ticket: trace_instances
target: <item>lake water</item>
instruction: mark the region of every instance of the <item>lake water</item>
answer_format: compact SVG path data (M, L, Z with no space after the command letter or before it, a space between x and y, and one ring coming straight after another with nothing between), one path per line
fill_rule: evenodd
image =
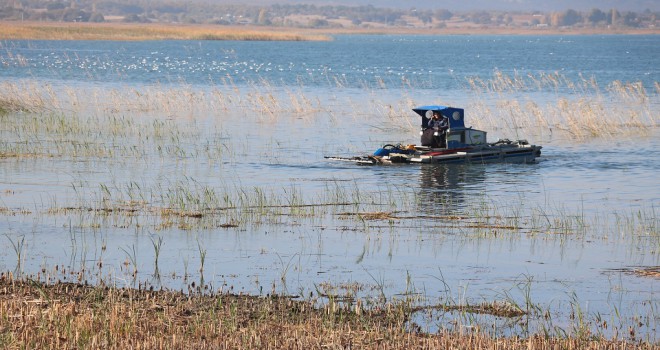
M213 289L257 294L275 292L305 296L325 292L391 300L423 296L422 305L503 301L535 306L552 316L513 321L482 316L504 334L532 333L557 327L576 334L575 313L585 313L588 329L614 337L628 337L632 325L638 337L654 338L658 328L660 239L657 214L660 135L658 129L660 36L339 36L329 42L90 42L6 41L0 43L0 81L6 94L40 96L55 113L14 113L1 117L0 169L0 271L14 271L21 253L20 270L25 274L94 281L103 278L119 285L143 285L188 290L193 281ZM544 147L538 163L521 165L499 164L463 166L362 166L325 160L323 156L368 154L384 143L416 143L419 122L410 107L427 104L445 104L466 108L466 123L489 131L488 138L525 138ZM431 315L414 320L429 330L469 323L462 315ZM590 117L595 109L614 131L582 135L580 119ZM533 104L552 119L549 125L535 124ZM518 82L503 86L501 76ZM635 93L634 86L641 86L644 96Z

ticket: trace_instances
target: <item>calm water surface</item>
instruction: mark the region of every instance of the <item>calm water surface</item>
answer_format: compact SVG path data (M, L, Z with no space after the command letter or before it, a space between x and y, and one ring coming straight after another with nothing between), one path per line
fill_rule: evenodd
M431 89L436 92L461 88L466 76L490 77L495 69L505 72L536 73L564 73L571 79L595 77L602 86L614 81L642 81L650 90L660 78L657 58L660 54L657 36L627 36L596 35L592 36L339 36L331 42L225 42L221 41L113 42L6 41L1 43L3 68L0 75L4 79L39 78L71 84L146 83L173 84L212 84L227 79L239 84L259 82L263 79L280 86L331 87L349 87L380 86L381 79L390 88L411 84L415 87Z
M36 158L0 158L0 207L8 210L0 218L0 271L16 268L16 244L24 237L24 272L33 273L59 265L75 271L104 262L103 272L131 285L130 263L136 258L138 280L179 290L203 278L212 288L253 293L282 292L307 295L324 283L365 285L360 295L379 295L381 289L389 299L411 291L428 297L429 303L447 300L477 302L512 299L523 304L528 289L533 302L553 311L555 325L568 328L570 311L579 308L594 318L597 314L620 323L622 328L634 319L642 319L641 333L654 337L658 321L658 278L633 275L631 269L660 266L657 209L660 199L658 183L660 136L655 127L644 133L577 141L568 136L532 133L523 137L544 147L539 163L523 165L427 166L364 167L327 161L322 156L370 153L385 142L416 143L415 115L410 111L411 127L392 127L379 112L360 109L375 101L395 101L406 97L419 104L448 103L469 107L480 97L466 93L467 77L490 79L495 71L521 75L559 72L568 79L594 78L602 88L616 81L641 82L649 94L651 113L657 119L660 43L658 36L449 36L339 36L333 42L309 43L232 42L147 42L143 43L2 41L0 82L40 81L59 89L171 88L204 89L220 85L248 91L256 85L271 92L302 91L333 112L273 118L246 110L230 110L218 115L201 111L185 118L131 114L123 117L151 120L169 119L178 130L197 130L181 144L187 156L160 156L153 148L144 156L79 157L72 155ZM221 216L214 222L188 230L177 223L165 226L157 214L105 215L81 210L52 214L49 209L96 206L107 193L126 199L138 192L147 203L163 204L163 194L180 184L189 189L212 188L219 192L262 190L269 196L320 204L331 193L341 192L349 204L311 210L308 215L257 216L237 227L217 227L230 219ZM558 91L514 92L516 97L544 103L577 93L564 87ZM351 212L391 212L391 220L359 220ZM3 120L2 136L8 143L21 138ZM222 156L206 156L200 150L206 147L224 149ZM154 238L163 241L156 272ZM441 320L419 320L431 329L444 326ZM466 110L467 118L479 118Z

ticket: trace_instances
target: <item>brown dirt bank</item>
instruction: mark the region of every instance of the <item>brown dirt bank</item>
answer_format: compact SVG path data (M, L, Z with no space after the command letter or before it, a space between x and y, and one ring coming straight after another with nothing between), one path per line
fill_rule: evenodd
M67 283L45 284L29 280L17 280L4 272L0 277L0 348L7 349L40 348L75 349L92 348L117 349L133 348L200 349L319 349L323 348L336 349L354 348L359 349L615 349L658 349L657 345L645 343L615 342L607 340L561 339L543 337L495 339L479 333L461 334L446 332L431 335L404 331L404 315L400 307L392 307L390 311L378 310L356 312L352 309L324 307L320 309L311 307L309 302L292 300L281 296L250 296L220 293L212 295L191 295L170 291L153 291L89 286Z
M612 34L627 35L660 34L660 28L648 29L616 28L553 28L477 27L471 26L439 28L413 28L393 27L314 29L278 27L252 26L177 25L163 24L99 23L69 23L0 21L0 40L19 39L44 40L107 40L128 41L151 40L251 40L274 41L320 41L331 40L331 35L340 34L392 34L465 35L597 35Z

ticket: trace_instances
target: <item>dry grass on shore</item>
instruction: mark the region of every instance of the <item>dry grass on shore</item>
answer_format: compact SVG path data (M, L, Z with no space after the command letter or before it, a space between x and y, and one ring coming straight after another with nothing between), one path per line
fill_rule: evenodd
M22 39L41 40L105 40L128 41L159 40L231 40L254 41L327 41L331 38L325 34L306 33L284 28L279 29L243 26L239 27L203 25L132 24L124 23L77 23L25 22L0 22L0 40Z
M145 24L109 22L101 23L92 23L0 21L0 40L105 40L128 41L157 40L217 40L272 41L330 41L332 35L343 34L390 34L413 35L570 35L619 34L660 34L660 28L637 29L633 28L547 28L467 26L440 28L430 28L386 27L308 28L257 26L242 25L238 26L151 23Z
M426 334L405 331L405 308L395 306L372 311L329 307L313 308L310 303L281 296L250 296L230 294L200 295L192 296L177 292L94 287L68 283L44 284L30 280L15 280L8 273L0 276L0 349L42 348L55 348L60 349L89 348L122 349L126 348L265 349L344 349L348 348L371 349L531 349L657 349L656 345L646 343L616 342L602 339L546 338L542 337L495 339L479 333L452 333Z

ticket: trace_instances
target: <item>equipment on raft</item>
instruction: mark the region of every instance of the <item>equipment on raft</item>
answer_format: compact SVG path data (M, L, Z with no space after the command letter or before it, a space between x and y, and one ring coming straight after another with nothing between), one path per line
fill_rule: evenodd
M363 165L402 163L490 163L494 162L531 163L535 162L536 158L541 156L541 146L531 145L525 139L517 140L501 139L492 143L487 143L487 132L464 126L464 110L459 108L435 105L429 106L421 106L413 109L421 118L421 147L414 144L387 144L378 149L371 155L349 157L333 156L325 156L326 159L352 162ZM434 114L438 114L447 120L447 128L440 129L432 127L431 122Z

